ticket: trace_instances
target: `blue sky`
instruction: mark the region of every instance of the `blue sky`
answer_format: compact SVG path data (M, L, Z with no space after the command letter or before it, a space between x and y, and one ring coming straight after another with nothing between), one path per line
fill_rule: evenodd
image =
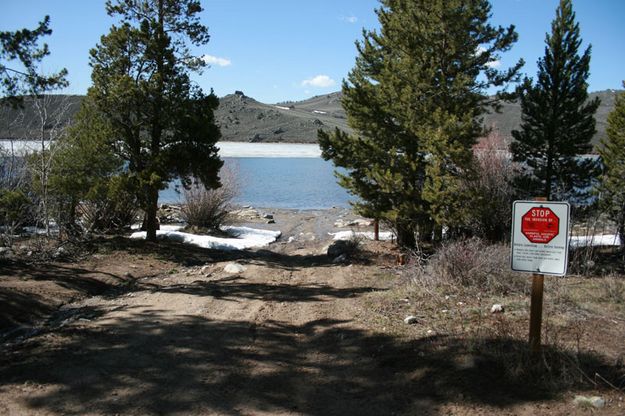
M197 51L198 55L213 56L211 67L195 79L205 89L213 88L219 97L240 90L260 101L268 103L302 99L339 90L341 82L353 66L356 53L354 42L360 39L362 30L379 26L373 10L380 4L375 0L204 0L202 18L211 33L210 43ZM53 54L44 61L43 70L50 73L66 66L71 84L65 93L84 94L90 84L89 51L109 29L113 21L105 13L103 0L1 0L0 30L14 30L25 27L33 28L44 15L50 15L53 34L45 39ZM590 91L621 88L621 82L625 77L625 26L622 19L625 14L625 0L576 0L574 5L585 46L592 43ZM501 60L502 68L511 65L521 56L525 59L524 73L535 77L537 59L544 54L544 39L555 13L558 0L493 0L493 23L503 25L515 24L520 40Z

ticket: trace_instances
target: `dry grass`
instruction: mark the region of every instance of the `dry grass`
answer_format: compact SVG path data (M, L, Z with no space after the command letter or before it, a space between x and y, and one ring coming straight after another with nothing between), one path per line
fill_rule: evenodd
M232 202L239 192L239 182L236 170L225 165L220 171L221 187L216 189L206 189L202 183L194 183L190 189L183 190L184 202L181 208L181 216L190 227L211 230L219 230L220 226L226 222L228 218L228 214L232 209Z
M529 352L528 341L530 299L528 291L531 281L530 275L509 272L509 252L507 246L486 244L478 240L468 240L446 244L430 258L415 254L408 265L401 269L393 287L389 291L372 294L367 298L367 308L374 313L372 323L386 332L407 339L428 339L446 349L453 350L450 360L463 360L468 356L470 362L483 362L497 369L503 382L522 379L530 385L550 391L565 389L590 388L625 389L625 349L625 309L622 302L625 285L623 277L550 277L546 278L543 310L542 353L535 357ZM491 306L496 303L503 304L504 313L491 313ZM417 324L407 325L402 320L409 315L417 316Z

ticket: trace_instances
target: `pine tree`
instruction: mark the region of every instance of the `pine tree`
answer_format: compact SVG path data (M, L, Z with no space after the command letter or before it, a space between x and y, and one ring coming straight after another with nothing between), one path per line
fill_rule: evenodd
M56 207L57 215L56 219L62 229L70 233L77 230L76 210L79 203L91 198L96 189L106 187L112 178L123 173L123 160L113 153L113 149L109 142L111 135L110 128L96 107L91 97L88 95L82 100L80 109L74 118L73 123L61 137L52 145L51 152L53 156L50 171L50 191L53 196Z
M600 200L610 217L616 224L621 243L621 249L625 255L625 92L621 92L616 98L615 107L608 117L608 124L606 130L607 137L602 140L598 149L604 168L600 180L599 188Z
M497 70L499 53L508 50L518 38L513 28L494 27L489 24L490 4L485 0L460 1L424 0L417 1L383 0L381 8L376 11L381 25L380 31L365 31L363 41L357 43L358 55L355 66L343 84L343 106L355 135L336 130L332 135L319 131L319 141L325 158L346 169L347 174L338 174L341 185L360 198L355 207L361 214L388 221L395 227L400 245L411 246L415 244L415 231L422 239L431 234L433 226L454 228L461 225L469 205L461 185L462 179L472 174L472 147L483 133L482 116L494 102L485 95L489 87L501 87L516 79L522 61L506 71ZM496 98L508 98L503 92Z
M218 172L223 162L219 159L215 145L221 133L215 123L213 111L218 105L218 98L211 92L208 96L191 83L189 73L200 70L206 65L204 61L191 55L188 43L198 46L206 44L209 40L208 29L199 22L200 4L198 0L118 0L114 3L108 0L107 13L120 18L121 25L112 27L109 34L102 37L100 44L91 51L91 61L93 86L89 93L112 128L112 137L122 139L115 143L117 155L128 161L128 169L138 191L137 197L146 213L145 223L148 240L156 240L158 192L177 176L187 186L197 177L205 187L219 187Z
M47 44L38 45L40 38L51 34L49 15L45 17L34 30L24 29L16 31L0 31L0 96L8 98L7 102L14 106L21 105L22 95L27 94L38 95L56 89L69 85L66 79L67 70L63 69L55 74L45 76L40 74L38 65L50 52Z
M592 150L591 140L596 131L594 115L599 105L599 98L588 102L587 83L592 46L587 47L582 55L577 54L581 44L579 24L575 20L575 14L570 0L561 0L556 12L556 17L552 23L551 34L546 35L545 56L538 61L538 79L535 85L530 79L525 79L520 99L522 114L521 130L511 132L515 140L511 145L513 160L524 164L525 168L517 184L524 196L543 196L547 198L569 199L586 194L596 173L596 164L590 159L579 159L580 155L588 153Z

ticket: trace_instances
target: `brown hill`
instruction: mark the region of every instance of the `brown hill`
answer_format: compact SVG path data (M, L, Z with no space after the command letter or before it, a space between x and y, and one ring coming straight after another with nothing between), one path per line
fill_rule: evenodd
M273 104L264 104L244 95L241 90L220 99L220 105L215 114L217 122L221 128L223 141L260 142L317 143L317 129L332 130L336 127L351 132L340 102L342 94L338 92L318 96L302 101ZM26 98L23 110L13 110L0 104L0 139L39 139L40 123L32 99ZM519 103L503 103L502 113L493 113L485 115L484 124L495 129L504 139L510 139L512 130L519 127L521 115ZM79 107L83 96L52 95L49 99L49 114L53 115L48 122L47 128L52 128L55 124L63 125L71 121ZM593 139L596 144L605 134L607 116L614 107L614 102L617 91L607 90L589 94L591 98L600 97L601 103L596 115L597 123L597 133Z

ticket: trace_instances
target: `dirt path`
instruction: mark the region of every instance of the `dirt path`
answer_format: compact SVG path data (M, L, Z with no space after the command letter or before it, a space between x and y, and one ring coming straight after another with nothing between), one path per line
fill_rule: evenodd
M500 380L497 369L487 365L455 366L458 357L452 342L434 337L411 339L391 335L371 319L366 299L389 288L383 265L391 259L371 252L372 264L334 264L321 252L328 242L327 223L314 216L307 221L282 222L285 238L294 237L290 244L278 243L263 251L230 254L225 259L192 251L184 254L194 261L158 264L140 253L115 261L115 253L106 258L116 277L122 273L119 263L124 263L138 277L133 284L120 285L97 296L62 306L47 330L24 341L2 346L0 361L0 414L5 415L183 415L382 415L463 414L569 414L575 411L568 401L553 405L548 394L524 390L522 380ZM233 260L243 265L246 271L228 275L223 267Z
M0 389L0 413L5 414L328 414L383 414L392 404L392 396L382 392L372 393L369 389L381 374L370 361L375 347L372 342L375 338L362 326L357 298L376 289L357 278L359 266L328 265L325 258L312 253L288 255L264 253L257 258L241 259L247 270L231 276L222 270L227 262L217 262L204 267L183 268L177 273L145 278L125 293L95 297L63 307L64 326L32 339L2 357L4 383Z
M276 244L273 249L244 254L237 261L247 269L240 274L227 274L223 269L229 261L215 261L146 276L129 285L62 307L48 330L23 342L5 345L0 363L0 414L382 414L392 406L392 397L378 391L372 398L370 390L381 374L378 369L370 370L375 337L367 331L358 298L378 289L372 279L362 279L362 265L333 265L322 252L331 218L321 219L310 212L307 221L282 222L285 238L292 237L291 244Z

